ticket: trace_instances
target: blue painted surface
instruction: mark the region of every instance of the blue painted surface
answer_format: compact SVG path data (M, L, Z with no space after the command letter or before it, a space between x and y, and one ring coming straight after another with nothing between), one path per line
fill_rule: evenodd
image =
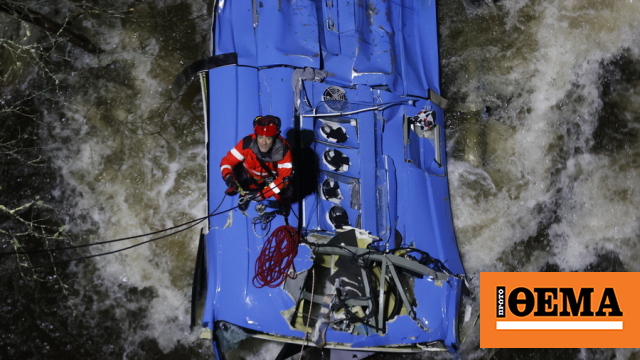
M255 116L271 114L281 117L283 136L292 130L314 133L315 140L311 146L319 164L318 188L327 177L338 181L343 197L340 204L348 214L351 225L359 227L384 240L382 247L392 248L396 239L404 245L412 245L441 260L456 275L464 275L453 229L446 169L443 110L426 98L429 90L439 93L439 65L437 39L436 5L434 0L394 1L227 1L216 2L214 23L213 54L238 53L238 63L208 70L208 192L210 213L217 207L226 187L220 176L219 161L241 138L252 132L251 123ZM202 326L213 328L215 321L225 321L249 329L275 335L302 338L306 334L291 327L281 313L295 306L295 300L281 288L255 288L252 284L255 261L266 239L255 235L251 222L257 214L251 205L246 215L236 210L228 214L211 218L207 236L208 289ZM462 281L457 277L438 285L427 277L414 279L417 319L423 319L429 331L425 331L409 315L402 315L387 324L386 334L356 335L331 329L327 331L327 341L351 344L356 348L441 341L452 348L456 343L456 324ZM340 117L348 138L345 143L335 144L322 137L322 119L296 116L328 111L322 102L322 93L331 85L341 85L348 100L343 111L397 103L379 111L367 111ZM325 199L317 192L303 199L303 231L336 232L326 214L336 203ZM313 109L295 108L292 78L295 69L306 67L327 71L325 82L303 81L306 98ZM422 109L435 110L437 127L427 139L409 130L408 143L404 142L406 117L415 116ZM322 161L325 150L339 150L349 157L348 170L336 171ZM305 249L298 256L295 263L310 267L310 249ZM436 163L435 135L440 137L441 163ZM236 206L237 197L227 197L220 209ZM279 215L271 224L271 230L285 223ZM354 198L360 198L359 205L353 208Z

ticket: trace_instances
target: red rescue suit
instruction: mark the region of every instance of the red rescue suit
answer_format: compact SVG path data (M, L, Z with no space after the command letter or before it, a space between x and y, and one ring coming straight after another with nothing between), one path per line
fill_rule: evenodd
M281 136L277 136L269 152L265 153L261 153L258 147L256 134L251 134L239 141L221 160L220 167L223 179L232 173L237 179L241 186L246 190L259 190L262 198L265 199L272 197L280 201L282 195L281 192L286 187L293 170L292 155L291 150L285 139ZM244 167L244 174L234 173L234 169L241 162ZM262 159L263 165L258 159ZM265 166L269 168L269 170L265 169Z

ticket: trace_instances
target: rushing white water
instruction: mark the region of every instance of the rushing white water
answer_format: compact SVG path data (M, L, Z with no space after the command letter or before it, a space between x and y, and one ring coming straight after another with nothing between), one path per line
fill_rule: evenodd
M62 111L48 114L49 141L47 147L64 181L64 191L68 192L74 231L93 232L93 241L120 238L165 229L206 215L205 170L206 154L203 141L203 122L201 112L194 99L176 98L169 86L182 68L198 58L180 58L181 54L205 56L208 15L207 4L200 1L177 3L158 1L131 7L125 2L121 6L123 16L118 16L117 6L111 6L113 13L87 20L82 25L95 31L92 37L105 52L93 57L76 54L74 71L58 75L59 79L74 89L65 99ZM95 272L79 263L78 273L88 272L94 274L75 285L89 290L95 284L110 294L86 310L92 313L108 312L113 318L97 320L115 322L126 332L124 348L126 356L137 356L139 344L152 338L163 352L168 352L178 344L195 342L198 334L189 331L190 283L200 226L189 231L114 255L97 257L94 262ZM92 248L92 253L99 254L140 243L149 237ZM145 289L148 295L130 299L131 289ZM183 34L166 32L181 30L181 26L165 22L180 23L189 30ZM186 50L173 42L187 41ZM130 312L136 312L140 315L132 320Z
M640 173L640 37L640 1L552 0L475 1L440 1L443 90L452 105L447 111L450 185L455 227L464 265L476 291L480 271L640 271L638 240L640 232L640 192L636 189ZM57 106L43 107L44 147L62 181L52 192L66 204L69 229L97 241L135 235L165 228L206 215L205 152L198 89L191 87L178 99L168 88L182 67L207 55L210 7L207 0L188 1L119 2L102 9L68 3L58 9L86 12L73 25L87 34L105 52L93 56L71 46L61 56L69 59L54 75L59 82ZM199 227L179 235L74 265L78 280L73 283L78 298L67 300L94 325L106 322L123 334L113 339L95 334L97 352L107 358L152 358L158 354L145 356L151 340L162 354L181 347L194 348L200 358L212 358L189 328L190 284ZM467 301L472 311L461 329L463 358L515 357L525 359L541 353L531 352L504 353L479 349L477 296ZM245 358L267 358L277 351L271 344L257 349L243 349ZM596 358L597 354L590 350L546 354L554 358ZM106 253L147 239L139 239L92 249L92 254ZM32 38L38 30L22 24L16 39ZM639 356L634 350L610 350L620 360ZM37 73L23 69L20 76L33 79ZM52 6L41 11L59 17Z
M495 110L489 121L500 123L488 129L485 136L490 137L483 164L476 166L464 161L452 161L450 168L455 219L466 267L472 272L505 269L500 267L500 256L515 243L536 235L541 221L552 223L546 233L551 242L542 259L530 260L521 269L535 270L549 260L565 271L583 270L601 250L611 250L629 258L628 242L638 236L638 203L640 196L632 185L639 169L629 164L629 157L638 155L637 139L616 153L594 151L594 133L600 124L606 127L608 120L603 113L602 84L608 77L606 64L623 55L636 60L640 44L635 31L640 23L637 5L631 2L618 2L611 4L557 1L535 4L519 2L501 2L492 11L505 16L503 26L491 26L493 31L507 33L527 32L516 37L529 36L534 43L526 54L498 54L496 61L507 59L485 71L472 74L486 87L472 97L487 101ZM632 105L619 111L626 128L637 130L637 109ZM637 87L630 92L618 94L621 103L637 103ZM496 105L490 102L495 95L509 99ZM475 86L474 82L464 83L464 79L456 79L457 85ZM625 262L629 271L636 268L635 262ZM550 222L548 212L554 215ZM464 89L471 94L473 89Z
M445 20L443 46L454 45L455 49L442 49L452 57L443 58L445 79L448 71L467 68L456 76L448 75L447 87L463 110L491 107L491 113L451 117L452 153L457 153L449 168L454 219L465 266L475 285L480 271L536 271L552 269L559 271L638 271L640 195L635 186L640 170L638 166L640 110L637 105L640 86L637 82L640 45L636 30L640 24L640 4L629 1L603 2L581 1L502 1L491 6L466 3L466 19ZM472 350L478 346L477 327L470 331L473 341L464 345L468 354L482 357L485 352ZM630 350L616 352L619 358L628 358ZM589 351L583 351L576 357L589 358Z

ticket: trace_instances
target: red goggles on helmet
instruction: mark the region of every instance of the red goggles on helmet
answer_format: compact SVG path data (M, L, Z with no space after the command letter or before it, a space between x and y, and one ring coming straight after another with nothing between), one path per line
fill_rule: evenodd
M281 122L279 118L275 116L269 115L264 116L259 116L254 119L253 124L254 128L254 132L258 135L271 137L275 136L279 134Z

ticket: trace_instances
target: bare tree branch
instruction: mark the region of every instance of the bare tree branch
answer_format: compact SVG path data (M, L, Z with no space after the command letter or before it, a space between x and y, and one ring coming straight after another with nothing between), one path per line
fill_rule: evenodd
M102 51L92 43L87 37L68 28L67 24L61 24L51 19L36 11L30 9L23 5L7 1L0 1L0 10L9 14L23 21L31 23L38 26L55 35L79 47L92 54L96 54Z

